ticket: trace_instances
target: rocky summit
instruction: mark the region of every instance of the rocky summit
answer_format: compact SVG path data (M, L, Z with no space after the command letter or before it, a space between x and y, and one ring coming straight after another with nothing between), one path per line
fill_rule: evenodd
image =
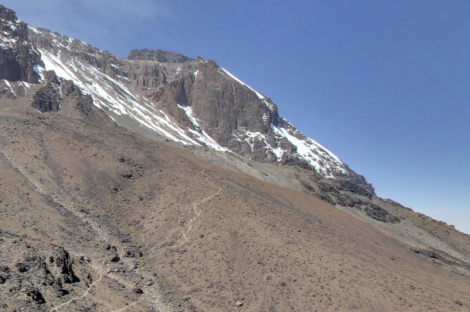
M132 50L127 58L121 58L81 41L21 22L12 10L0 7L0 311L431 311L468 311L470 306L470 236L459 232L452 226L418 213L392 200L379 198L364 177L356 173L329 150L304 135L282 116L270 98L252 88L213 61L160 50Z

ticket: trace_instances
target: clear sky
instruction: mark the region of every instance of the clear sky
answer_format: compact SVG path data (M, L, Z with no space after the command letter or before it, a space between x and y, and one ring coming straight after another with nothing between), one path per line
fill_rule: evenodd
M396 0L345 0L271 1L169 0L4 0L0 3L15 10L20 18L34 26L43 27L82 40L124 58L131 49L143 48L176 51L191 57L199 56L214 60L239 78L270 98L278 105L280 113L306 134L333 152L358 173L363 174L374 186L379 196L393 199L413 209L454 225L462 231L470 232L470 1Z

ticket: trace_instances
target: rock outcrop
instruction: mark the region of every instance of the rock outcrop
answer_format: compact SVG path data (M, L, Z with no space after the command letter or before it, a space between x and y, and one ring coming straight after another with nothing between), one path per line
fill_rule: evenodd
M191 61L192 59L179 53L173 52L165 51L158 49L154 51L145 49L140 50L133 50L129 53L128 60L138 60L155 61L163 63L183 63Z
M62 102L61 91L61 84L54 71L47 71L43 73L47 82L43 87L42 87L35 93L33 98L32 107L33 107L41 112L56 112L60 110Z
M28 40L28 31L27 24L17 19L15 12L0 5L0 33L2 34L0 37L0 79L4 79L11 82L22 81L32 83L37 83L39 79L38 73L34 71L34 66L42 65L39 52Z
M12 239L4 233L1 235L3 244L7 244L10 242L17 245L18 250L30 250L14 263L0 265L0 288L1 298L9 304L5 307L13 306L22 307L21 310L36 311L43 311L47 309L45 305L48 298L55 300L69 294L69 290L76 286L72 285L65 287L65 284L73 284L79 281L73 270L73 262L68 253L63 247L52 246L51 251L38 250L30 246Z

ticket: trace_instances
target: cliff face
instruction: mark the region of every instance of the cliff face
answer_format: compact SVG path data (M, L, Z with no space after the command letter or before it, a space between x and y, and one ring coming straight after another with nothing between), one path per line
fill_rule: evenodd
M370 193L374 193L374 189L367 182L363 176L357 174L338 159L335 155L313 140L306 137L278 113L278 108L271 100L253 89L242 82L211 60L207 61L198 58L189 64L179 64L176 73L168 83L162 82L153 88L149 86L147 96L157 105L164 108L179 124L188 127L188 134L196 141L200 136L207 135L215 141L222 147L253 160L263 162L280 162L286 164L297 164L312 168L322 175L359 185Z
M38 83L39 76L34 70L34 66L41 65L40 54L28 40L28 31L27 24L17 19L15 12L0 5L0 33L3 33L0 37L0 79L4 79L11 82L18 81L23 81L31 83Z

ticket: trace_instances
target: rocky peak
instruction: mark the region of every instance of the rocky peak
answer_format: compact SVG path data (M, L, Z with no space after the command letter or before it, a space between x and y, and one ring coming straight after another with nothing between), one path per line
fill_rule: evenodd
M0 19L6 20L8 21L15 22L17 19L16 13L12 10L7 8L2 5L0 5Z
M28 40L28 36L27 27L26 23L19 20L16 16L15 12L8 9L4 7L0 7L0 31L3 35L12 39Z
M128 60L136 60L157 61L163 63L185 63L191 61L192 59L179 53L173 52L165 51L158 49L154 51L145 49L140 50L133 50L129 53Z

